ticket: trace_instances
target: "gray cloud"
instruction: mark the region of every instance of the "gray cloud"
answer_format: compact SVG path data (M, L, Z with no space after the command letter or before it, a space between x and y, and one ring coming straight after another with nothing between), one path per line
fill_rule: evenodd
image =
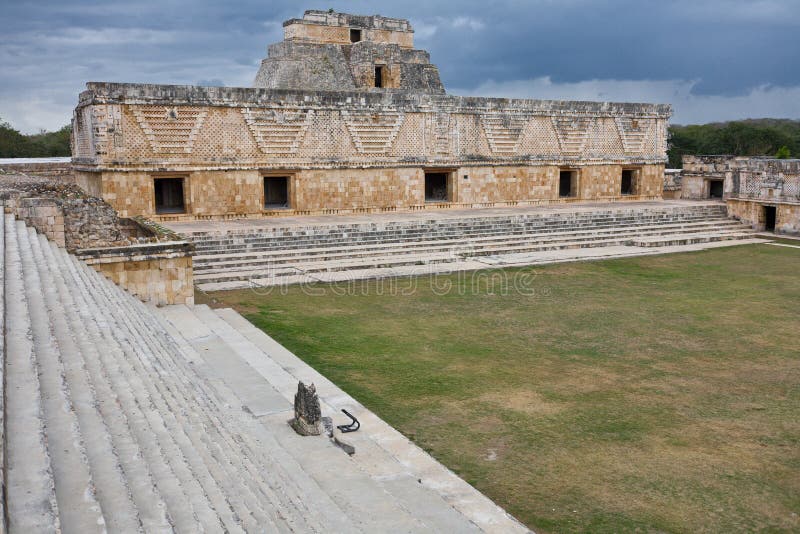
M53 129L67 123L84 83L91 80L249 86L269 43L281 40L283 19L301 16L303 8L331 8L350 12L411 18L418 46L429 50L449 90L453 93L548 98L669 102L675 106L675 122L688 123L762 116L798 118L800 71L792 67L800 49L800 2L796 0L613 0L606 2L576 0L410 1L329 0L327 6L305 5L287 1L242 0L233 4L203 0L138 1L106 0L39 0L32 2L1 0L3 16L0 21L0 116L28 132L44 128Z

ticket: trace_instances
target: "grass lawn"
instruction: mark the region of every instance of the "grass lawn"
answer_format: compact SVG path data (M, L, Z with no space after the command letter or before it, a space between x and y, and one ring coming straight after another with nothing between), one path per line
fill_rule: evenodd
M417 280L412 292L406 278L402 294L379 294L377 281L361 284L351 293L320 285L304 292L300 287L264 295L241 291L210 294L217 304L236 309L530 527L541 532L700 531L799 531L800 523L800 249L760 244L673 255L538 267L505 271L510 278L525 276L527 291L503 291L502 284L472 283L471 274Z

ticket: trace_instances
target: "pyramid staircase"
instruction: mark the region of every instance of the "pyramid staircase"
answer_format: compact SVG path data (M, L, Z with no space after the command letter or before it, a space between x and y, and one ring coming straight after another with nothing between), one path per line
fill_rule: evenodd
M2 316L5 325L2 349L3 386L2 485L0 533L95 532L336 532L526 531L519 523L279 345L231 311L175 306L160 311L145 305L11 215L0 217ZM358 452L351 458L323 437L297 437L285 422L292 416L291 400L299 379L316 382L322 396L324 414L336 417L341 406L360 414L364 430L351 435Z

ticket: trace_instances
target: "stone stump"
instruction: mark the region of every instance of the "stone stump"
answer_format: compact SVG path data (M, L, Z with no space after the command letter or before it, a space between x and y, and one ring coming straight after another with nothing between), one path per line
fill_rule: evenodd
M288 422L298 434L305 436L320 435L321 410L318 397L315 387L313 383L307 386L301 381L298 385L298 389L294 401L294 418Z

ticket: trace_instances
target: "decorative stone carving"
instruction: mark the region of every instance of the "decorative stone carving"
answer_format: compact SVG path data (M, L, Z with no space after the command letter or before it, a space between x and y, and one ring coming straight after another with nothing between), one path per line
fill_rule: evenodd
M304 436L319 435L321 434L320 424L321 420L321 411L319 401L314 384L306 385L302 381L298 383L298 389L294 401L294 418L288 422L297 433Z

